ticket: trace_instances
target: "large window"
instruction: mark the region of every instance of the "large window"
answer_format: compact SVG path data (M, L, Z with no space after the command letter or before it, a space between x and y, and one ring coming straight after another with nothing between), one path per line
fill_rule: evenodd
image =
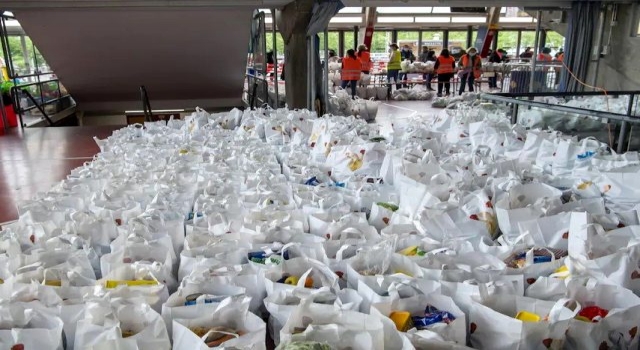
M451 51L455 49L456 50L465 49L466 51L467 46L468 32L466 31L450 31L449 34L448 42L449 50Z
M392 33L389 31L374 31L370 50L372 59L374 61L388 61L388 46L392 41Z
M346 51L350 49L357 49L357 45L355 44L354 37L354 32L352 31L345 31L344 34L344 40L343 45L344 51L344 55L346 55Z
M29 37L22 35L11 35L8 37L9 47L14 68L16 75L27 75L34 74L36 71L45 73L46 72L51 72L43 57L33 44Z
M564 47L564 37L558 33L554 31L547 31L546 34L546 47L548 47L552 49L552 54L555 55L555 53L559 51L559 49Z
M337 32L329 32L328 35L328 49L330 50L334 50L338 55L339 51L339 33ZM324 33L319 33L319 38L320 58L324 60Z
M420 51L419 46L419 31L398 31L397 36L398 44L401 49L406 45L411 49L414 55L418 55Z
M499 49L503 49L507 51L507 52L510 57L514 57L517 55L517 51L518 31L499 31L498 34L498 39L497 46Z
M522 53L523 52L524 52L527 47L531 47L533 49L535 45L535 32L533 31L522 31L521 39L521 43L518 52Z
M443 31L422 31L422 45L427 46L430 50L434 50L436 53L436 55L439 55L443 47Z
M283 58L284 56L284 42L282 37L279 31L276 35L276 44L277 54L279 58ZM273 49L273 37L272 32L267 32L266 35L266 48L267 52L272 51Z

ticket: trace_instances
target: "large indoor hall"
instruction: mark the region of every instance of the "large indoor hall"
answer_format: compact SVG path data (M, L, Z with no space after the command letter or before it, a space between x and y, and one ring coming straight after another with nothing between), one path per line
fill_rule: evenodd
M511 0L4 0L0 2L0 306L0 350L275 350L558 350L640 350L640 111L640 5L637 1Z

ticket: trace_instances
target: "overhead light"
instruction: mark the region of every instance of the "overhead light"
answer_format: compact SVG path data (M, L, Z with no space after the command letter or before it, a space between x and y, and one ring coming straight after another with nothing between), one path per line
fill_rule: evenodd
M432 7L378 7L377 10L378 13L391 14L423 14L421 13L427 14L431 13Z
M361 23L362 21L362 17L333 17L330 21L330 23Z
M415 22L418 23L450 23L451 19L450 17L434 17L427 16L423 17L415 17Z
M450 13L450 7L433 7L432 13L436 14L439 13Z
M485 23L487 18L483 17L452 17L452 23Z
M500 23L532 23L532 18L530 17L501 17L499 20Z
M386 16L388 17L378 17L377 20L380 23L413 23L414 21L414 17L392 17Z
M362 13L362 7L344 7L338 12L341 13L348 13L352 14L357 13Z

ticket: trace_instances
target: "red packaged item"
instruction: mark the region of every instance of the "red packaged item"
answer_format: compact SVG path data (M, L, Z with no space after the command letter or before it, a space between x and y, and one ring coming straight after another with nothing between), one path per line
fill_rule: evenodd
M601 308L597 306L589 306L582 309L578 314L577 318L590 321L591 322L599 322L602 318L606 317L609 311Z

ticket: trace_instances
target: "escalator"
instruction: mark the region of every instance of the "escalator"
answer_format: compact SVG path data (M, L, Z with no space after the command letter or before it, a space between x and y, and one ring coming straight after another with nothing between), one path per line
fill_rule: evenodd
M60 79L72 95L80 110L90 112L114 112L140 108L139 86L145 85L153 99L154 109L205 107L209 108L239 106L241 102L250 28L253 9L248 7L141 7L16 8L12 9L15 16Z

